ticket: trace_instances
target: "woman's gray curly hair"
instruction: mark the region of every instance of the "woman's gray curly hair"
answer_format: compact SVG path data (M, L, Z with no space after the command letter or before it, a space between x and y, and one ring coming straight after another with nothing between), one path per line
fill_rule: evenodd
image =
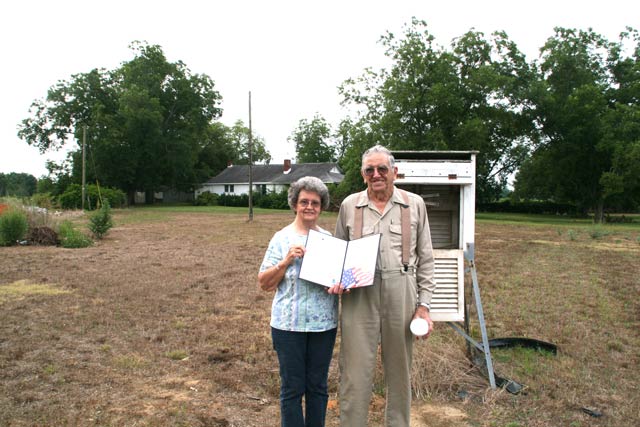
M322 210L326 210L329 206L329 191L326 185L318 178L310 176L305 176L292 183L288 191L288 204L295 213L300 191L304 190L309 192L313 192L319 195L321 199L321 206Z

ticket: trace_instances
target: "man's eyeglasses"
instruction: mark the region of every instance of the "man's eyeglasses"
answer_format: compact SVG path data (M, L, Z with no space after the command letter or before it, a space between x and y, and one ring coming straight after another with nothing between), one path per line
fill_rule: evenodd
M310 206L314 208L318 208L320 205L320 201L314 200L313 200L302 199L298 201L298 204L303 207L305 207Z
M372 166L366 167L364 170L364 174L369 177L373 176L375 172L376 169L381 176L386 176L390 169L386 166L382 165L376 167Z

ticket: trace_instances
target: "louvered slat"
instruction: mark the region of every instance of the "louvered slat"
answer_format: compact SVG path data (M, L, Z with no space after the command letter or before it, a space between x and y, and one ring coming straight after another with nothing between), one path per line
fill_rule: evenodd
M450 250L434 249L435 265L435 275L436 288L431 303L432 308L431 312L431 316L434 321L460 321L464 320L464 275L463 250Z

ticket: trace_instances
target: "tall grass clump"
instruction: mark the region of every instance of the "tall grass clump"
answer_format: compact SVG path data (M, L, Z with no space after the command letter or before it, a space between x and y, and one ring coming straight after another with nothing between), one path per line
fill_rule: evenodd
M71 221L66 220L61 223L59 227L59 237L61 246L65 248L84 248L92 245L93 243L90 237L86 235L80 231L76 229Z
M113 225L111 210L110 206L109 201L105 199L100 208L90 216L89 220L88 227L91 232L96 239L102 239Z
M26 214L21 210L13 208L9 208L0 215L0 246L10 246L16 244L18 241L23 240L27 233L28 229L28 222Z

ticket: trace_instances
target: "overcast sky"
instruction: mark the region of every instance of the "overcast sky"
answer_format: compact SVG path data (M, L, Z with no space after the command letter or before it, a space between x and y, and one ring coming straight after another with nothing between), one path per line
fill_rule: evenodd
M448 46L452 40L472 28L489 34L502 29L531 60L537 57L538 50L557 26L593 30L613 41L626 26L640 28L640 2L625 0L537 0L431 1L325 0L321 1L237 0L220 1L210 0L113 0L106 2L86 0L21 0L3 2L0 6L0 38L2 61L0 68L0 173L23 172L39 177L46 173L45 161L63 159L63 153L41 154L16 136L18 124L27 117L30 104L37 99L44 99L49 88L59 80L68 80L72 74L85 73L95 68L114 69L134 56L128 45L136 39L161 46L169 62L183 61L191 72L210 75L222 97L223 123L230 125L240 119L248 125L248 93L252 95L252 126L254 133L264 138L275 164L295 155L294 146L286 141L301 119L310 119L320 113L333 127L348 113L341 108L337 87L347 78L359 76L366 67L380 68L386 64L383 49L378 40L387 30L401 35L403 25L410 22L412 16L427 21L429 30L439 45Z

